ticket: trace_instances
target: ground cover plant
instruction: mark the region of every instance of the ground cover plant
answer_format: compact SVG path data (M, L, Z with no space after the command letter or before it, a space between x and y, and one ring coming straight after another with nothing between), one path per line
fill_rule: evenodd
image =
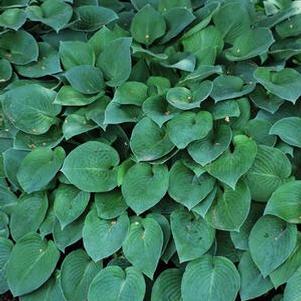
M134 0L130 1L106 0L0 0L0 102L0 295L11 294L21 301L222 301L247 300L301 301L301 236L298 228L301 221L301 106L301 1L281 0L252 1L246 0Z

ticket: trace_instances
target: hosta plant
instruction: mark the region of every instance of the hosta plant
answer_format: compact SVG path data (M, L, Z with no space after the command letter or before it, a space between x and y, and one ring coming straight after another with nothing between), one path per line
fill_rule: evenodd
M61 0L0 0L0 287L0 295L12 295L21 301L231 301L240 300L301 301L301 172L301 1L283 0Z

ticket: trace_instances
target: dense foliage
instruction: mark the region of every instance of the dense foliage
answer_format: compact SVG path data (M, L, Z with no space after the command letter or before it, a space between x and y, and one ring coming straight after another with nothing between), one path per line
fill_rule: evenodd
M301 223L301 101L301 1L281 0L130 0L0 0L0 101L0 295L9 291L23 301L220 301L253 300L261 296L274 301L301 301L301 236L297 225Z

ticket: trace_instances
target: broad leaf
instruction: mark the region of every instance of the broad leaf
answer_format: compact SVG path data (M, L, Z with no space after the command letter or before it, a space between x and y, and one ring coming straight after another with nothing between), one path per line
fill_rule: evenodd
M47 132L51 126L57 122L56 116L60 113L61 109L60 105L54 105L52 104L56 96L56 92L36 84L32 84L19 87L8 91L2 97L2 104L4 112L15 127L29 134L39 135Z
M59 259L59 252L52 241L43 240L38 234L29 233L17 242L12 251L7 267L7 278L9 287L14 296L19 296L33 291L38 288L49 279L54 270Z
M221 155L218 159L211 163L206 166L206 170L214 177L226 184L235 189L236 184L243 174L245 174L252 166L256 156L257 150L257 146L255 142L246 136L242 135L238 135L233 138L234 150L232 153L229 149Z
M10 229L12 237L16 241L26 234L30 232L35 232L39 228L45 217L48 207L48 201L46 193L32 193L34 194L25 195L20 198L17 203L12 212L10 219Z
M164 35L166 28L166 24L163 16L154 9L151 5L147 4L136 14L132 21L131 26L131 33L134 39L138 42L148 45L152 44L155 40Z
M275 215L286 221L290 223L301 223L301 201L300 203L301 195L301 181L291 181L280 186L273 192L269 200L265 209L265 214Z
M169 176L167 167L163 165L151 165L147 163L137 163L128 170L124 178L122 186L122 193L127 204L138 215L149 209L158 203L164 196L167 191L169 182Z
M93 279L96 275L101 269L101 264L93 262L87 255L84 251L79 249L68 254L64 260L61 267L61 277L62 289L65 297L67 301L81 301L87 299L88 291L90 285Z
M163 233L160 226L156 220L152 218L138 218L131 223L128 235L125 240L123 244L123 251L125 256L128 260L135 267L142 272L151 279L153 278L153 275L157 267L159 259L160 258L163 244Z
M131 300L139 301L143 301L144 296L146 288L145 281L142 274L133 267L129 267L124 270L118 266L109 266L99 272L93 280L89 289L88 297L88 301L133 301Z
M268 275L281 265L290 255L294 250L297 240L297 230L295 225L289 224L276 217L270 216L263 216L257 221L252 230L249 237L249 245L251 257L265 278Z
M62 28L67 25L72 16L72 7L69 5L59 0L46 0L39 6L29 6L27 10L27 14L29 19L33 21L38 21L43 23L49 26L58 32Z
M96 210L91 210L87 216L84 223L83 232L83 240L84 246L88 254L95 262L110 256L121 248L122 244L126 237L130 223L127 214L123 214L116 219L109 220L105 220L98 217Z
M180 262L184 262L186 261L193 260L200 257L209 250L214 241L215 235L215 231L212 227L207 224L205 220L198 216L194 214L183 209L178 209L173 212L170 217L171 221L171 228L176 247Z
M92 192L102 192L112 190L117 184L117 172L115 167L119 164L119 156L116 150L110 146L100 142L95 141L91 141L83 144L74 149L65 159L62 171L71 183L83 191Z
M83 212L87 206L91 195L87 192L81 191L74 186L70 185L61 184L55 192L54 207L54 211L55 215L59 221L62 229L69 224L79 217Z
M247 185L243 181L239 181L236 186L235 191L225 185L223 192L218 190L216 198L205 216L206 221L213 227L217 229L228 231L239 231L244 222L249 214L251 202L251 197L249 189Z
M270 134L273 134L279 136L281 140L293 146L299 147L300 149L301 145L301 131L300 133L301 125L301 118L297 117L289 117L281 119L275 123L274 124L270 130Z
M46 148L37 148L33 150L25 157L21 163L18 171L17 176L18 181L25 192L30 193L42 190L55 176L61 167L65 158L65 152L63 148L59 147L53 150Z
M297 99L301 96L301 74L295 70L290 68L286 68L279 71L273 71L269 68L265 67L258 67L254 74L255 79L269 91L279 97L289 101L295 103Z
M187 265L184 273L181 288L183 301L195 301L196 296L201 300L216 301L214 300L224 301L235 300L240 286L240 277L236 268L232 262L224 257L214 257L206 255L199 259L191 262ZM223 286L223 290L219 289Z

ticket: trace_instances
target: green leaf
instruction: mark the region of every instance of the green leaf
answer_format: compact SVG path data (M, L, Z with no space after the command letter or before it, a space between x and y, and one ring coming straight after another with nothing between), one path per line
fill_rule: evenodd
M12 67L10 63L7 59L1 58L0 61L0 72L1 76L0 78L0 82L4 82L9 80L11 78L12 74Z
M276 135L280 137L280 139L289 144L293 146L295 146L301 148L301 131L300 133L301 125L301 118L297 117L286 117L274 123L270 130L270 134Z
M39 6L34 5L27 8L27 12L28 18L32 21L37 21L47 25L54 29L57 32L66 26L72 16L72 7L69 5L59 0L46 0Z
M0 237L0 294L4 294L5 292L9 290L9 288L6 277L7 264L11 253L12 247L13 249L13 244L10 240L6 238Z
M122 186L122 193L127 204L137 215L141 214L155 205L161 200L167 191L169 182L169 175L167 167L163 165L151 165L147 163L137 163L130 168L127 172L124 178Z
M203 200L212 190L215 184L215 180L207 174L205 174L198 176L190 169L184 165L182 161L177 161L172 167L170 171L170 179L169 183L168 194L177 202L183 205L189 209L189 210L195 206Z
M130 226L129 232L123 244L123 251L125 256L130 263L135 267L142 272L151 279L152 279L160 258L163 244L163 233L160 226L156 220L152 218L138 218L133 220Z
M270 146L274 146L276 141L276 136L268 134L272 125L272 123L266 120L258 119L252 119L247 122L244 132L245 131L246 135L250 137L255 140L256 143L260 145L260 144Z
M77 219L71 223L67 225L63 230L58 220L56 219L53 226L52 233L54 240L55 244L58 248L58 249L64 253L65 253L65 249L75 243L82 239L82 232L84 221L84 219L85 215L83 214Z
M300 299L301 294L300 293L300 288L301 272L300 268L299 268L288 281L285 288L283 297L283 301L296 301L299 299Z
M301 265L301 249L300 238L300 234L298 234L298 238L296 246L294 250L287 260L274 271L269 275L272 282L275 288L276 288L283 284L287 282L296 271Z
M105 110L105 118L104 123L107 124L119 124L127 122L136 122L140 119L142 114L141 110L138 106L130 105L122 105L116 102L111 101L108 105Z
M124 270L118 266L108 266L97 274L93 280L89 289L88 297L88 301L133 301L131 300L139 301L143 301L146 288L144 279L142 274L133 267L129 267Z
M131 63L132 65L130 49L132 41L132 38L124 37L126 38L119 38L108 43L104 49L100 54L97 60L96 64L103 72L107 80L106 84L112 87L120 86L129 78L131 71Z
M112 190L114 191L99 193L95 194L95 203L97 211L97 214L100 218L105 219L113 219L119 217L128 207L125 201L123 196L119 190Z
M14 186L20 188L17 177L17 173L20 165L23 160L28 153L28 151L23 151L10 148L3 153L3 161L5 174L10 183ZM6 194L5 200L10 200L16 199L15 195L13 198L10 191L4 194ZM0 200L0 204L2 203ZM11 195L10 197L7 196Z
M89 39L88 44L92 46L93 49L96 56L97 57L98 57L100 53L104 50L108 43L112 42L114 40L119 38L128 36L128 32L127 32L120 27L116 26L112 29L107 28L109 27L104 26L100 29Z
M254 74L255 79L262 85L271 93L279 97L289 101L295 103L301 95L301 74L297 71L291 68L285 68L279 71L274 71L267 67L258 67Z
M44 42L38 43L39 49L39 56L37 61L31 63L24 66L15 66L19 74L25 77L32 78L37 78L58 73L62 71L60 65L59 57L58 53L50 44Z
M146 4L143 8L139 10L137 14L134 17L131 24L131 33L134 39L138 42L147 45L151 44L157 39L164 35L166 30L166 24L163 16L154 9L150 4Z
M61 275L59 271L55 271L55 273L51 276L47 282L46 282L38 289L29 294L24 295L20 297L20 301L41 301L39 300L48 301L54 300L59 301L64 301L66 300L63 294L63 292L61 286Z
M153 301L182 300L181 297L181 284L182 276L183 272L179 269L174 268L170 268L165 270L159 275L154 283L152 290L151 299Z
M249 237L249 245L251 257L261 272L264 278L265 277L278 268L291 254L296 246L297 238L297 230L295 225L289 224L276 217L266 215L260 218L253 227Z
M250 29L251 22L251 18L250 13L248 10L248 6L241 3L241 1L233 0L235 1L229 1L225 2L215 14L213 14L213 21L216 26L221 33L226 43L233 43L237 37L241 36ZM235 12L235 14L232 13Z
M209 111L212 113L214 121L215 120L226 119L230 117L239 117L240 115L240 110L238 102L235 100L224 100L226 101L219 102L211 107Z
M249 235L253 227L257 220L261 217L263 213L264 205L259 203L253 202L250 209L247 219L245 220L243 224L240 228L239 232L234 231L230 232L231 239L236 249L243 250L248 250L249 248L248 241Z
M117 88L112 101L124 105L132 105L141 106L146 98L147 98L148 86L143 83L132 81L128 81Z
M166 132L164 128L161 128L149 118L145 117L136 124L132 132L132 135L130 141L130 146L134 154L138 161L150 161L158 159L169 153L174 147L174 144L170 141Z
M232 262L226 258L218 256L216 257L205 255L199 259L191 262L187 265L183 277L181 290L182 292L183 301L195 301L196 295L201 300L213 301L217 300L222 301L226 301L235 300L240 286L240 277L236 268ZM223 286L223 290L219 289Z
M146 115L148 117L154 121L160 128L166 122L174 117L177 113L177 109L174 108L168 104L163 96L151 96L145 100L142 107L143 111Z
M207 172L222 182L234 189L238 180L250 169L255 159L257 151L257 147L255 142L246 136L242 135L238 135L233 138L234 150L232 153L229 149L225 152L217 159L213 162L207 165L206 168Z
M269 200L265 209L265 214L275 215L286 221L290 223L301 223L301 206L300 202L301 192L301 181L290 181L292 182L285 183L278 187L272 194Z
M258 27L260 28L251 29L245 32L240 36L239 36L234 40L233 47L225 51L225 55L228 60L233 61L237 61L246 60L263 54L267 52L270 46L274 43L274 39L271 31L267 28L262 28Z
M222 51L224 44L221 33L216 27L211 25L205 28L199 23L194 27L185 35L181 41L183 45L185 51L193 53L197 59L197 66L207 65L214 65L217 55Z
M250 188L251 194L253 199L257 201L262 201L266 202L270 197L275 190L282 184L286 182L291 173L292 169L290 161L284 153L276 148L262 145L259 145L255 160L252 166L249 170L246 175L246 182Z
M171 228L176 247L180 262L190 261L200 257L208 251L213 243L215 238L215 229L208 225L201 217L194 214L183 209L180 209L173 211L170 218L171 222Z
M95 262L110 256L121 248L123 242L128 232L129 225L130 223L127 214L123 214L116 219L111 220L107 220L99 218L96 210L91 210L86 218L83 229L83 240L84 246L88 254Z
M65 139L68 140L73 137L78 135L92 130L98 127L98 125L92 121L87 119L87 117L82 115L76 114L69 114L65 120L62 128Z
M18 296L29 293L40 287L44 283L47 281L53 272L59 259L59 252L52 241L43 240L38 234L30 233L20 239L13 248L7 266L7 278L9 287L14 296Z
M19 31L10 31L3 33L0 37L0 55L5 58L12 63L18 65L25 65L32 62L37 60L39 52L37 43L33 36L25 31L21 30Z
M206 80L206 81L201 82L196 90L192 92L192 91L184 87L176 87L169 89L166 96L166 100L173 106L181 110L190 110L194 108L199 108L201 103L209 96L212 90L213 85L211 81Z
M62 86L60 90L59 90L53 103L58 104L64 106L84 106L92 103L99 99L103 94L102 90L99 94L93 96L80 93L72 87L67 85L68 86Z
M61 41L59 47L59 53L62 64L65 70L69 70L73 67L83 65L89 65L93 66L95 62L95 55L92 46L91 46L87 43L80 41Z
M104 86L104 81L102 72L99 68L88 65L77 66L73 67L66 72L65 75L66 78L72 87L77 91L84 94L93 94L98 93L103 90Z
M29 151L35 148L39 148L43 147L48 148L53 148L57 146L63 139L63 136L60 128L56 126L52 126L49 130L49 131L43 134L39 135L34 135L25 133L21 131L17 132L14 138L14 146L13 144L14 149L19 150Z
M116 167L119 163L119 156L116 150L110 146L101 142L93 141L89 141L79 146L69 153L64 162L64 164L61 170L70 182L78 188L84 191L91 192L103 192L111 190L117 185L117 172Z
M280 106L284 103L284 99L281 98L275 95L270 93L270 92L265 90L262 86L257 86L255 90L250 94L250 98L253 102L255 105L264 110L273 114L278 110Z
M301 20L300 15L295 15L280 23L275 26L276 31L279 36L283 39L289 37L296 36L300 34Z
M94 32L103 26L117 19L118 19L118 15L112 10L107 8L96 5L86 5L85 4L75 8L74 12L76 16L76 20L71 27L73 30L80 31Z
M254 90L256 84L252 82L245 84L243 80L239 77L231 75L219 75L221 76L216 77L213 82L213 87L212 91L210 95L215 101L216 102L222 101L228 99L237 98L250 93Z
M10 29L17 30L21 27L23 26L23 25L26 21L26 12L22 9L16 8L12 8L4 11L0 16L0 26L4 28L8 28Z
M191 143L188 147L188 152L195 162L203 166L213 161L219 157L223 153L224 153L229 146L231 142L232 138L232 132L230 127L226 125L220 125L217 129L211 132L208 136L203 139Z
M79 301L86 300L87 298L89 287L93 279L101 269L101 263L94 263L87 255L83 250L79 249L68 254L65 258L62 264L61 271L61 277L62 289L65 297L67 301Z
M86 192L82 191L71 185L61 184L55 192L54 207L54 211L55 215L59 221L62 229L63 229L69 224L79 217L84 211L88 204L90 198L90 194Z
M56 124L57 120L56 116L60 113L61 109L60 105L54 105L52 104L57 93L52 90L48 89L36 84L31 84L12 89L2 95L2 102L3 110L5 114L15 127L29 134L39 135L47 132L51 126L51 125Z
M7 238L9 237L9 230L8 228L9 218L7 214L5 212L1 211L0 214L0 237Z
M30 193L42 190L55 176L61 167L65 158L65 152L62 147L58 147L53 151L47 148L37 148L31 151L23 160L20 165L17 175L17 179L24 191Z
M242 256L238 266L238 269L241 277L241 281L240 296L242 300L247 300L254 299L262 295L271 290L273 286L269 278L263 278L263 277L253 261L251 257L249 252L245 252Z
M15 241L19 240L21 237L28 233L37 231L44 219L48 208L48 201L46 193L32 193L34 194L25 195L21 197L18 201L16 205L13 209L10 219L10 231L12 236Z
M179 34L189 25L195 20L195 17L192 12L190 12L186 7L189 5L185 6L185 4L183 8L174 6L165 13L164 16L166 23L167 31L163 38L160 40L160 44L162 44L168 42ZM167 10L165 6L163 9L164 13Z
M184 112L180 114L173 117L167 124L167 132L171 141L180 149L184 149L189 144L193 141L202 139L208 135L211 130L213 126L213 120L212 116L209 112L205 111L199 111L198 113L190 112Z
M164 253L170 241L171 237L171 231L169 221L165 216L159 213L153 212L155 213L150 213L146 216L149 218L152 218L156 220L159 224L162 230L163 234L163 241L162 254Z
M251 197L249 189L247 185L243 181L239 181L236 186L235 191L225 185L223 194L219 189L215 200L205 216L206 221L214 228L226 231L239 231L244 222L249 214L251 202Z

